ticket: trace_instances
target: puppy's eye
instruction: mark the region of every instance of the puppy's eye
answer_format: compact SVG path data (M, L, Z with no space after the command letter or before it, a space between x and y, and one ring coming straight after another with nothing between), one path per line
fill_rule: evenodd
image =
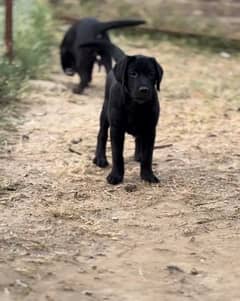
M152 79L153 78L155 77L155 73L154 72L150 72L149 75Z
M102 39L103 37L104 36L100 33L101 34L97 34L96 38L98 39Z
M130 75L132 78L136 78L138 76L137 72L132 71L131 73L130 71Z

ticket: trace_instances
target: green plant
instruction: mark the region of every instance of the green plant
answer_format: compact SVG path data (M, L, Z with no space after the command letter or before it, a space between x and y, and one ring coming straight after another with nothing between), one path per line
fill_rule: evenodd
M48 6L39 1L27 0L17 0L14 6L14 60L10 64L2 52L0 59L0 96L4 98L13 98L19 95L24 84L30 78L37 78L44 74L45 66L49 63L51 48L53 41L52 28L53 24L51 12ZM3 19L3 10L0 10L0 19ZM1 37L3 33L1 29Z
M52 22L51 13L46 5L36 2L32 7L30 14L30 18L25 27L26 28L17 27L15 38L15 52L16 58L21 62L22 66L22 70L26 76L31 78L35 78L44 71L44 68L49 61L52 42L53 38L52 31Z
M20 91L22 86L25 81L25 76L22 71L20 64L17 62L9 63L7 59L6 58L2 58L0 62L0 96L4 98L13 98L17 96Z

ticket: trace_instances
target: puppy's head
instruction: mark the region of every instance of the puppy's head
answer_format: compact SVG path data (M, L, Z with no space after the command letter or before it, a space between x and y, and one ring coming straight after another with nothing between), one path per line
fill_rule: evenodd
M160 88L160 84L163 76L163 70L161 66L157 62L154 58L143 56L126 56L125 58L116 64L113 71L117 80L129 94L131 99L137 103L142 104L151 101L155 91L155 87L159 92Z

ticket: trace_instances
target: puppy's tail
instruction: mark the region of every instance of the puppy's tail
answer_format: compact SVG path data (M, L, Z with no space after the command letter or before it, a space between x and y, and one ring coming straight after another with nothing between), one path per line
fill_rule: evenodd
M79 45L80 48L91 47L95 48L96 52L100 54L101 54L102 51L108 52L115 61L118 62L123 59L126 55L120 48L113 44L107 41L99 40L97 41L91 41Z
M99 31L102 32L112 29L114 29L118 28L134 26L141 25L146 23L146 21L142 20L136 20L131 19L127 20L118 20L114 21L102 22L99 24Z

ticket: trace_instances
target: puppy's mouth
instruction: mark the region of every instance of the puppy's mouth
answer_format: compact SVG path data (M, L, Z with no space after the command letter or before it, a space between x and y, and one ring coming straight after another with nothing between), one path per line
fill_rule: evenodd
M134 97L133 100L135 103L142 104L149 103L147 102L151 101L151 98L146 97L142 98L144 97Z
M136 98L135 97L134 102L140 104L144 104L148 101L146 99L142 99Z

